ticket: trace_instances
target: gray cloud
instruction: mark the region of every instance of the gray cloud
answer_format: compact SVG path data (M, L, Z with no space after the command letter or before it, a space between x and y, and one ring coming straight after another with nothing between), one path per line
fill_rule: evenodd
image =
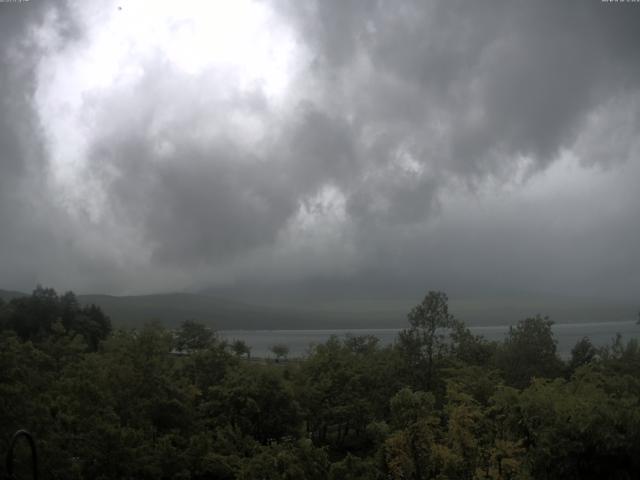
M473 3L461 2L403 2L402 6L384 2L373 4L366 2L317 2L313 15L298 15L304 28L308 28L318 53L317 60L330 84L327 90L339 92L341 83L351 82L339 108L351 108L364 119L400 136L396 141L408 139L423 145L424 159L459 174L483 176L500 170L519 155L531 156L541 168L552 161L560 148L571 146L587 114L598 105L625 89L637 89L638 64L632 48L639 38L634 24L639 13L631 6L611 7L600 2L570 2L561 6L552 3L508 2ZM354 80L352 65L364 57L369 68ZM440 147L433 153L434 143Z
M37 279L81 290L142 291L269 284L308 285L308 289L399 294L433 288L465 292L483 289L493 292L513 290L632 296L638 287L638 196L630 179L638 172L639 64L636 53L640 10L635 5L594 2L401 2L320 1L267 3L282 28L291 28L298 43L283 100L273 99L259 80L245 86L226 68L205 68L195 74L182 71L161 51L131 51L130 72L117 67L118 79L74 93L84 80L71 78L78 64L109 65L107 50L93 50L102 16L86 15L80 6L57 2L0 15L2 92L0 185L1 265L0 283L21 288ZM91 64L97 51L106 57Z
M31 74L34 59L22 55L19 42L27 35L27 29L30 23L40 12L32 5L17 9L15 5L7 4L2 6L0 17L0 107L0 197L0 261L6 282L13 278L19 284L35 281L35 272L30 265L26 267L21 261L23 251L30 248L40 249L34 238L44 230L30 220L33 197L28 192L37 192L39 181L38 171L42 168L41 156L37 124L32 117L27 98L33 89L33 80Z

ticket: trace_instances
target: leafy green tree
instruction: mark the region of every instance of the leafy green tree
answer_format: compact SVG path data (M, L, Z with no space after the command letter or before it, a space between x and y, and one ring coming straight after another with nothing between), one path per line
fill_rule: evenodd
M523 439L523 446L527 449L526 458L532 478L578 478L582 479L619 478L637 478L640 473L640 448L636 442L640 431L640 414L637 409L629 406L638 404L638 383L625 381L620 376L604 375L592 367L583 367L569 382L563 379L549 380L537 379L504 409L506 421L512 431Z
M420 304L416 305L410 312L408 318L411 327L399 333L399 348L403 351L408 363L409 372L416 380L417 386L429 390L433 389L436 366L447 354L450 346L446 340L450 331L458 325L453 316L449 313L447 296L444 292L430 291Z
M184 320L181 324L175 335L175 347L178 351L189 352L205 349L213 344L216 338L215 332L211 329L203 324L192 320Z
M243 340L237 339L232 342L231 347L232 350L237 356L241 357L246 355L247 359L250 359L251 353L251 348Z
M89 305L84 307L79 311L71 328L71 330L75 331L83 336L91 351L97 350L100 342L106 339L112 330L111 321L97 305Z
M364 458L349 453L340 461L332 464L329 473L329 480L381 480L385 478L382 469L377 465L376 458Z
M74 363L81 361L83 357L83 353L87 352L88 348L87 344L82 336L73 331L69 332L65 329L61 321L58 321L53 325L51 334L41 342L40 348L49 355L54 362L55 366L55 370L58 374L62 373L62 369Z
M443 478L460 479L482 479L514 478L516 473L522 471L521 455L523 451L517 440L512 439L505 431L502 421L502 413L495 408L495 404L499 386L491 371L484 371L474 365L459 370L458 375L447 380L447 401L443 408L446 421L446 428L435 450L437 454L434 460L440 469L440 474ZM486 384L492 384L492 392L490 398L486 398Z
M627 375L636 378L640 378L640 344L637 338L632 338L625 343L622 339L622 335L618 333L614 339L611 345L603 347L598 349L598 356L602 361L602 367L613 376Z
M498 353L498 365L504 373L506 382L510 385L520 388L526 387L534 377L553 378L560 376L562 369L562 363L557 354L556 345L551 328L553 322L546 317L542 317L538 316L520 321L515 327L510 327L508 335Z
M321 444L330 444L338 448L344 448L348 440L353 444L360 444L367 441L367 426L371 421L381 419L388 413L388 400L399 388L399 380L393 369L400 364L394 348L380 348L376 342L348 337L343 342L335 335L323 344L316 345L309 356L302 364L296 378L298 397L303 408L307 432L316 441Z
M244 464L238 477L241 480L252 480L256 479L273 480L295 480L299 479L318 480L326 480L330 465L326 452L322 449L315 447L309 440L302 440L298 442L284 442L279 444L273 443L260 449L258 454L247 460Z
M9 328L7 324L8 322L8 311L6 306L6 302L1 298L0 299L0 331L4 330L8 328Z
M60 322L65 330L70 333L75 332L83 337L89 349L93 351L97 350L99 343L108 337L111 331L111 323L109 317L104 314L100 308L94 305L81 306L71 291L59 297L53 289L38 286L30 297L13 298L5 309L3 325L16 332L21 339L39 342L46 338L51 334L56 323Z
M290 351L288 346L284 344L274 344L270 349L270 350L276 357L276 361L278 361L282 359L286 359Z
M390 402L392 422L395 432L389 436L384 445L385 459L389 478L398 479L410 478L417 480L424 480L435 477L439 471L434 459L437 454L435 449L439 423L439 419L435 411L435 398L432 393L414 392L406 388L396 394Z
M22 342L14 331L2 331L0 335L0 429L6 442L12 433L21 428L28 428L39 433L46 422L41 421L47 412L46 401L47 393L52 385L54 367L52 359L30 342Z
M30 297L13 298L9 304L10 313L8 318L7 327L13 330L23 340L37 340L43 338L51 331L51 327L60 315L58 297L55 290L38 285Z
M378 349L380 341L379 338L372 335L364 335L360 336L349 334L347 334L344 340L344 346L352 352L356 354L365 355L375 353Z
M210 387L220 384L228 371L238 364L238 359L232 356L227 350L225 344L221 343L215 343L206 349L196 351L189 355L181 359L177 366L180 375L186 377L199 394L206 398Z
M254 365L241 365L226 374L221 384L210 388L208 395L210 399L205 408L214 425L219 426L229 425L254 438L263 444L289 436L296 436L300 429L300 408L294 397L292 389L284 382L279 371Z
M589 339L588 337L584 337L575 344L571 351L571 357L568 366L570 372L573 373L579 367L590 363L597 357L597 350Z
M468 327L462 321L454 320L451 330L450 339L451 337L451 352L454 358L464 364L488 367L494 362L498 345L494 342L488 342L481 336L472 334Z

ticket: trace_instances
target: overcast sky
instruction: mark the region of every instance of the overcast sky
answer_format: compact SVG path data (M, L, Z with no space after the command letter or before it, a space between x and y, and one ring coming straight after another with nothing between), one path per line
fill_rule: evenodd
M0 288L30 290L38 283L79 292L134 293L187 290L301 286L321 293L354 292L360 295L403 295L437 288L455 294L554 294L638 299L640 275L640 4L593 1L276 1L138 0L98 1L32 0L19 3L0 3Z

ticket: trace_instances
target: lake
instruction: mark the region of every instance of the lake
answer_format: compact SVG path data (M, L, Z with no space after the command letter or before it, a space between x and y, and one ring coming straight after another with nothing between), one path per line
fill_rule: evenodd
M290 350L289 357L302 357L308 353L310 345L324 343L332 334L342 338L348 335L372 335L378 337L383 345L392 344L401 329L340 329L324 330L225 330L218 332L222 337L230 341L237 339L245 341L252 349L252 356L256 357L269 358L274 356L269 349L276 344L286 344ZM619 321L617 322L554 324L552 328L558 347L558 351L562 357L568 357L573 346L582 338L586 336L597 346L603 346L611 343L619 332L625 341L635 337L640 337L640 326L634 321ZM469 327L473 334L484 336L487 340L502 341L509 329L508 324L498 326L489 326Z

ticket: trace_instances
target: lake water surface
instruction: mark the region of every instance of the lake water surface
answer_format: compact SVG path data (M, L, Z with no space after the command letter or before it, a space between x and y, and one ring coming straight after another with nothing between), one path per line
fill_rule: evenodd
M393 343L400 329L337 329L332 330L224 330L219 332L222 337L230 341L237 339L245 341L252 349L252 356L268 358L274 356L270 351L270 347L276 344L286 344L290 350L290 357L302 357L308 353L310 345L324 343L332 334L342 338L348 335L374 335L380 339L381 344L386 345ZM558 351L562 357L567 357L577 341L586 336L597 346L609 345L619 332L625 341L635 337L640 337L640 326L634 321L620 321L618 322L554 324L552 328L558 347ZM473 334L484 336L487 340L502 341L510 327L505 325L493 326L469 327Z

